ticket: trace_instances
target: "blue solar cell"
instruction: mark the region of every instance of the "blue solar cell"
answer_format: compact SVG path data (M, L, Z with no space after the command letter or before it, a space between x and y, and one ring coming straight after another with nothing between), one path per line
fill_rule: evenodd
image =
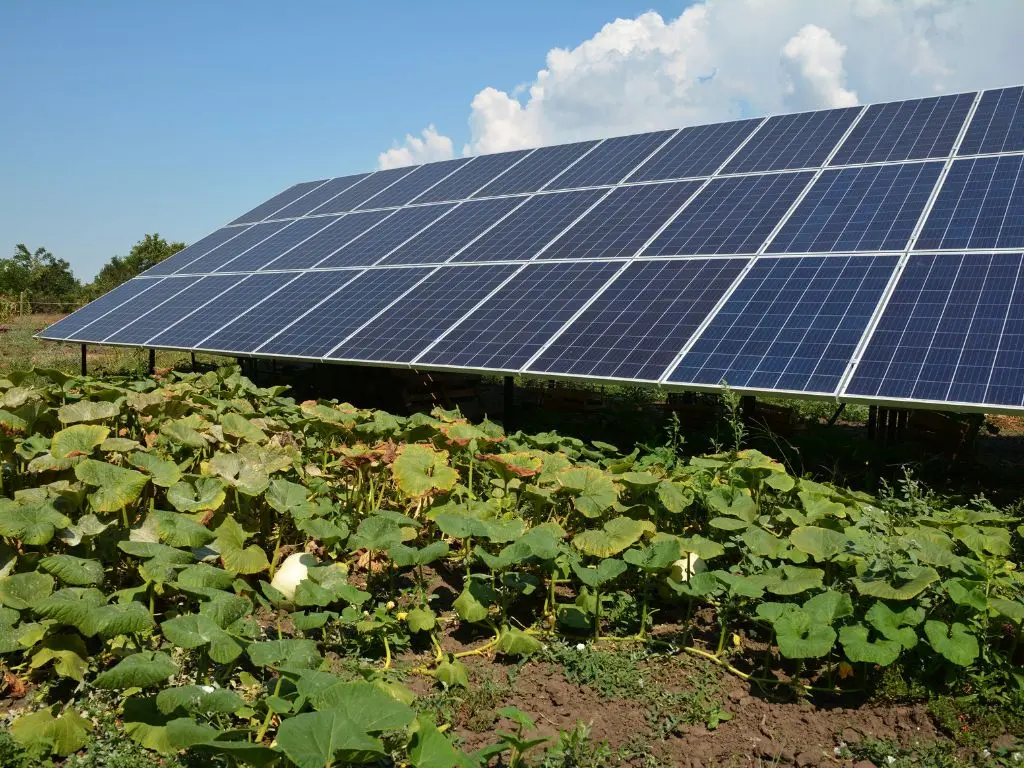
M274 213L273 218L278 219L299 217L308 214L330 199L366 179L371 174L364 173L334 178L317 187L301 198Z
M307 312L256 349L257 353L287 357L321 358L367 321L410 288L430 272L430 268L400 268L396 269L375 269L364 271L325 300L306 308Z
M954 160L915 246L916 250L947 249L1024 248L1024 186L1021 175L1024 155Z
M376 171L363 179L357 184L347 189L324 203L309 213L313 214L340 213L354 210L367 201L411 174L417 167L413 166Z
M633 174L628 177L628 181L644 181L705 176L714 173L759 124L760 118L733 122L684 128Z
M528 265L480 307L467 316L438 343L417 359L416 363L509 371L517 371L621 268L622 264L610 262L598 263L585 263Z
M984 92L963 140L958 150L959 155L1005 152L1024 150L1024 86L990 90Z
M758 250L813 176L812 172L801 172L741 177L728 177L715 179L693 199L645 251L643 255L665 255L754 253Z
M726 382L730 387L820 393L834 393L897 263L898 256L759 258L667 380L674 383L716 385Z
M534 372L648 381L657 381L675 358L707 314L719 300L747 262L743 259L665 260L634 262L561 334L528 369Z
M99 343L139 317L173 296L195 284L201 278L195 277L174 277L156 281L151 288L132 297L119 301L117 307L103 314L76 330L65 334L67 340Z
M253 225L235 237L227 241L203 255L177 268L175 274L202 274L211 273L277 233L291 222L278 221Z
M970 93L873 105L869 107L831 161L831 165L893 161L948 156L967 116L975 95Z
M244 272L257 270L261 268L274 268L273 261L301 244L321 230L337 222L338 217L316 217L316 218L293 220L277 233L234 258L219 265L213 272Z
M825 170L766 250L775 253L798 253L832 251L872 251L904 249L931 194L942 168L942 162L929 162Z
M576 143L538 148L506 172L473 194L474 198L532 192L543 189L547 183L595 146L597 141L587 141Z
M99 298L91 302L68 316L49 326L38 334L42 338L58 340L69 338L84 327L142 293L161 283L158 279L146 279L136 278L121 284Z
M214 300L222 293L245 279L244 275L216 275L202 278L186 290L179 292L159 305L144 312L105 339L105 342L142 345L208 302ZM253 294L247 294L251 304Z
M283 329L311 308L360 275L358 271L327 271L303 273L297 277L293 275L279 275L286 279L282 287L254 305L251 297L247 308L227 325L208 336L195 342L196 347L201 345L203 349L242 353L251 353L279 331ZM245 290L244 283L236 290Z
M513 151L474 157L471 162L454 174L422 194L413 202L417 203L451 201L469 198L476 191L513 166L528 155L529 150Z
M297 184L280 193L234 220L229 224L254 223L270 217L275 213L325 183L326 179Z
M633 256L683 204L699 188L701 181L689 181L647 184L622 187L614 190L603 200L541 254L539 258L595 258Z
M291 269L302 269L314 267L329 256L394 213L394 210L351 213L338 217L318 217L312 220L322 221L333 220L332 224L284 255L267 264L264 268L276 270Z
M567 189L583 187L615 184L621 181L673 134L672 130L618 137L607 139L588 154L549 183L546 189Z
M249 228L245 227L221 228L220 229L167 258L144 272L144 276L168 275L185 266L221 245L246 232Z
M741 173L757 171L818 167L825 161L859 113L860 106L822 111L770 117L725 167L722 173Z
M435 205L411 207L397 210L379 226L369 230L343 247L321 262L316 266L325 268L349 266L368 266L377 262L392 251L453 208L455 204L439 204Z
M469 162L470 158L460 158L451 160L426 164L417 167L408 175L362 203L358 208L363 210L384 208L405 205L436 184Z
M430 343L456 322L517 269L519 265L482 265L459 267L440 267L399 301L375 318L371 323L326 355L326 359L388 362L410 362Z
M848 394L890 398L1021 406L1024 402L1024 257L1018 254L973 254L911 255L846 390Z
M397 249L384 259L380 264L425 264L445 261L508 213L524 202L525 198L496 198L494 199L462 202L449 214L438 220L431 226Z
M461 262L503 260L528 260L567 227L590 206L606 194L606 190L583 190L577 191L538 195L530 199L459 253L452 261Z

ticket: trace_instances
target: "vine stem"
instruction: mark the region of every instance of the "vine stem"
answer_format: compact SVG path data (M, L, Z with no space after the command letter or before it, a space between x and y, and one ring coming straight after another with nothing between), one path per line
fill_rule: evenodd
M255 737L255 743L262 743L263 740L270 725L274 712L268 708L268 711L260 728ZM274 697L278 696L282 685L283 677L279 675L275 688Z

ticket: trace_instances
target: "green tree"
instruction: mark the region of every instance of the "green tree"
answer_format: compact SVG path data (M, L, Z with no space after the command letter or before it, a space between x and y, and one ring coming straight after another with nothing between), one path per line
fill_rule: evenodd
M25 292L35 311L56 310L60 308L44 306L49 303L72 303L76 301L81 287L71 270L70 264L66 260L57 258L45 248L41 247L32 252L25 244L17 244L11 258L0 259L0 293L16 297Z
M144 235L146 236L134 245L127 256L114 256L105 264L96 277L85 289L87 298L91 299L109 291L124 282L154 266L184 248L185 244L181 242L168 242L157 233Z

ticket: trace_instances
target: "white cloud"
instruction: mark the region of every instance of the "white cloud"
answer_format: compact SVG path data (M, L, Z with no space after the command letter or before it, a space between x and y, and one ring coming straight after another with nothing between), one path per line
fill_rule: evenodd
M506 89L486 87L471 100L465 153L481 153L774 113L896 99L1013 84L1024 70L1024 17L1018 0L703 0L669 21L652 11L631 19L616 19L572 49L554 48L532 80ZM428 157L412 143L441 144L446 137L424 132L424 140L407 137L406 144L381 155L382 168L385 161L418 162Z
M422 138L407 134L403 145L396 144L390 149L378 155L378 164L381 169L393 168L428 162L451 159L454 155L453 142L449 137L439 134L434 125L430 124L421 132Z

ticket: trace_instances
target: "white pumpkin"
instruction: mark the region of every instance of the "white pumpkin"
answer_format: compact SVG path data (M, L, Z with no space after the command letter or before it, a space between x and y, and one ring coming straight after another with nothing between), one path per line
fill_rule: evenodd
M669 569L669 577L674 581L678 583L688 582L693 575L706 571L707 567L704 561L695 553L687 553L684 557L674 562Z
M294 599L296 589L299 583L308 577L308 569L317 565L318 561L314 556L308 553L301 552L290 555L282 562L275 573L270 585L280 592L289 600Z

